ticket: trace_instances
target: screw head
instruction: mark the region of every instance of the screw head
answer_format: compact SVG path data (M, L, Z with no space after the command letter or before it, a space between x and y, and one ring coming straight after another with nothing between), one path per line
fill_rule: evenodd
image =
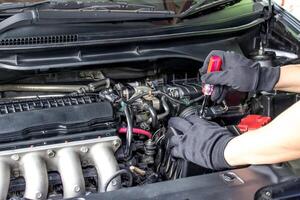
M36 198L39 199L43 198L42 197L42 193L41 192L37 192L36 194Z
M20 171L16 170L13 170L12 175L13 173L13 177L17 178L20 177Z
M15 154L11 156L11 159L15 161L18 161L20 158L21 157L17 154Z
M88 147L84 146L83 145L80 149L81 152L86 153L89 151Z
M83 160L81 164L84 168L85 167L88 166L89 162L87 160Z
M47 150L47 154L49 158L51 158L55 157L55 152L52 150Z
M111 182L112 185L115 186L116 186L118 182L116 181L118 180L113 179Z
M115 148L118 148L120 145L120 141L118 140L114 140L112 144Z
M266 193L265 191L265 195L269 197L271 197L271 192L267 191Z
M75 185L74 190L76 193L80 192L81 188L79 187L81 186Z

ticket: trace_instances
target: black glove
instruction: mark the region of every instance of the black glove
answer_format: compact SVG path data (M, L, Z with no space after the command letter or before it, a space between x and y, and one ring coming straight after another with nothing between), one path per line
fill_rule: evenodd
M280 67L261 67L259 63L248 59L241 55L233 52L216 51L212 51L208 56L204 62L203 67L199 70L202 75L201 79L203 83L215 85L214 91L211 97L212 101L216 101L219 103L224 99L229 87L239 91L244 92L249 92L270 91L274 88L279 79L280 75ZM206 74L209 61L211 56L220 56L223 60L221 72L217 72Z
M218 124L204 120L195 115L191 115L185 119L177 117L171 118L169 121L169 131L174 133L174 129L177 132L170 138L170 142L171 154L175 157L182 158L206 168L218 170L229 168L231 167L226 161L224 157L224 151L226 146L231 139L235 136L225 128L219 126Z

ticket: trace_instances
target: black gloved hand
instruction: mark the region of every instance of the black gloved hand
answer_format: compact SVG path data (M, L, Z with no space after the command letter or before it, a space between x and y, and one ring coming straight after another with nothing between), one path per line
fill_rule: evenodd
M204 62L203 67L199 70L202 75L201 79L203 83L215 85L214 91L211 97L212 101L216 101L219 103L224 99L229 87L239 91L244 92L249 92L270 91L274 88L279 79L280 75L280 67L261 67L259 63L248 59L242 55L232 52L216 51L212 51L208 56ZM206 74L209 61L211 56L219 56L223 59L222 67L222 71Z
M225 128L219 126L218 124L204 120L195 115L192 115L185 119L177 117L171 118L169 121L169 132L175 132L171 129L175 129L178 134L174 134L170 139L170 143L171 153L174 157L182 158L206 168L218 170L230 168L224 157L224 152L225 148L228 142L235 136Z

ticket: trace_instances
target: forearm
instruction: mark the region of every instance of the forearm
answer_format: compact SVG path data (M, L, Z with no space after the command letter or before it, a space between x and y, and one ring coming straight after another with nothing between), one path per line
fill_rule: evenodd
M300 102L298 102L283 113L274 120L268 125L260 129L246 133L242 135L235 138L229 142L226 148L224 153L226 161L231 165L234 166L252 164L269 164L287 161L295 159L300 158L300 121L299 117L300 111Z
M289 66L285 66L281 67L280 79L279 80L274 89L277 90L291 92L295 92L300 93L300 77L299 79L300 73L300 65L287 65Z

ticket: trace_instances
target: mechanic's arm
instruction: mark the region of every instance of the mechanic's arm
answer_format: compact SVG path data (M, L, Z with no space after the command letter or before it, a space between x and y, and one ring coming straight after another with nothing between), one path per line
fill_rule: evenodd
M300 101L279 116L268 125L260 129L246 133L240 136L234 136L231 132L215 123L201 119L198 115L190 116L184 119L179 117L170 119L169 124L170 130L175 130L179 132L171 137L170 142L171 152L173 156L185 159L207 168L219 170L241 165L254 164L268 164L282 162L295 159L300 158L300 122L298 117L300 112ZM212 100L219 102L223 101L229 88L244 92L252 92L271 91L274 89L295 92L300 92L300 65L281 67L261 67L259 63L248 59L241 55L233 52L216 51L212 51L208 56L201 69L202 74L201 78L203 83L214 85L214 91L211 97ZM211 56L220 56L222 59L222 72L206 73L208 66L209 60Z
M285 66L281 67L280 78L274 89L282 91L293 92L300 93L300 65L287 65L289 66Z
M171 152L173 156L185 159L207 168L219 170L239 166L251 164L270 164L283 162L300 158L300 125L299 121L300 105L300 101L281 114L269 124L262 128L245 133L239 136L235 136L225 128L213 122L207 121L195 115L189 117L185 119L179 117L170 119L169 126L181 133L173 135L170 142Z
M273 164L300 158L300 125L299 120L300 106L300 102L298 102L284 112L266 126L254 131L250 131L239 136L235 136L225 128L213 122L207 121L195 115L190 116L185 119L177 117L170 119L168 126L179 132L171 137L170 144L171 152L173 156L185 159L207 168L219 170L243 165L254 164Z
M234 166L249 164L269 164L282 162L296 159L300 158L300 123L299 119L300 107L300 102L298 102L284 112L272 121L271 123L264 127L256 130L245 133L243 135L233 138L228 144L225 149L224 153L225 159L229 165Z
M300 158L300 123L298 118L300 111L300 103L297 103L279 116L267 126L257 130L236 137L229 142L224 151L225 159L232 166L248 164L261 164L276 163L294 159ZM292 92L300 92L300 65L294 65L284 66L280 68L266 67L260 67L259 63L247 59L243 56L232 52L213 51L206 60L201 71L205 74L208 60L212 55L218 55L223 59L222 72L206 74L202 75L202 81L214 85L216 89L211 99L219 101L223 100L226 94L226 88L233 88L240 91L248 92L253 91L253 92L277 90Z

